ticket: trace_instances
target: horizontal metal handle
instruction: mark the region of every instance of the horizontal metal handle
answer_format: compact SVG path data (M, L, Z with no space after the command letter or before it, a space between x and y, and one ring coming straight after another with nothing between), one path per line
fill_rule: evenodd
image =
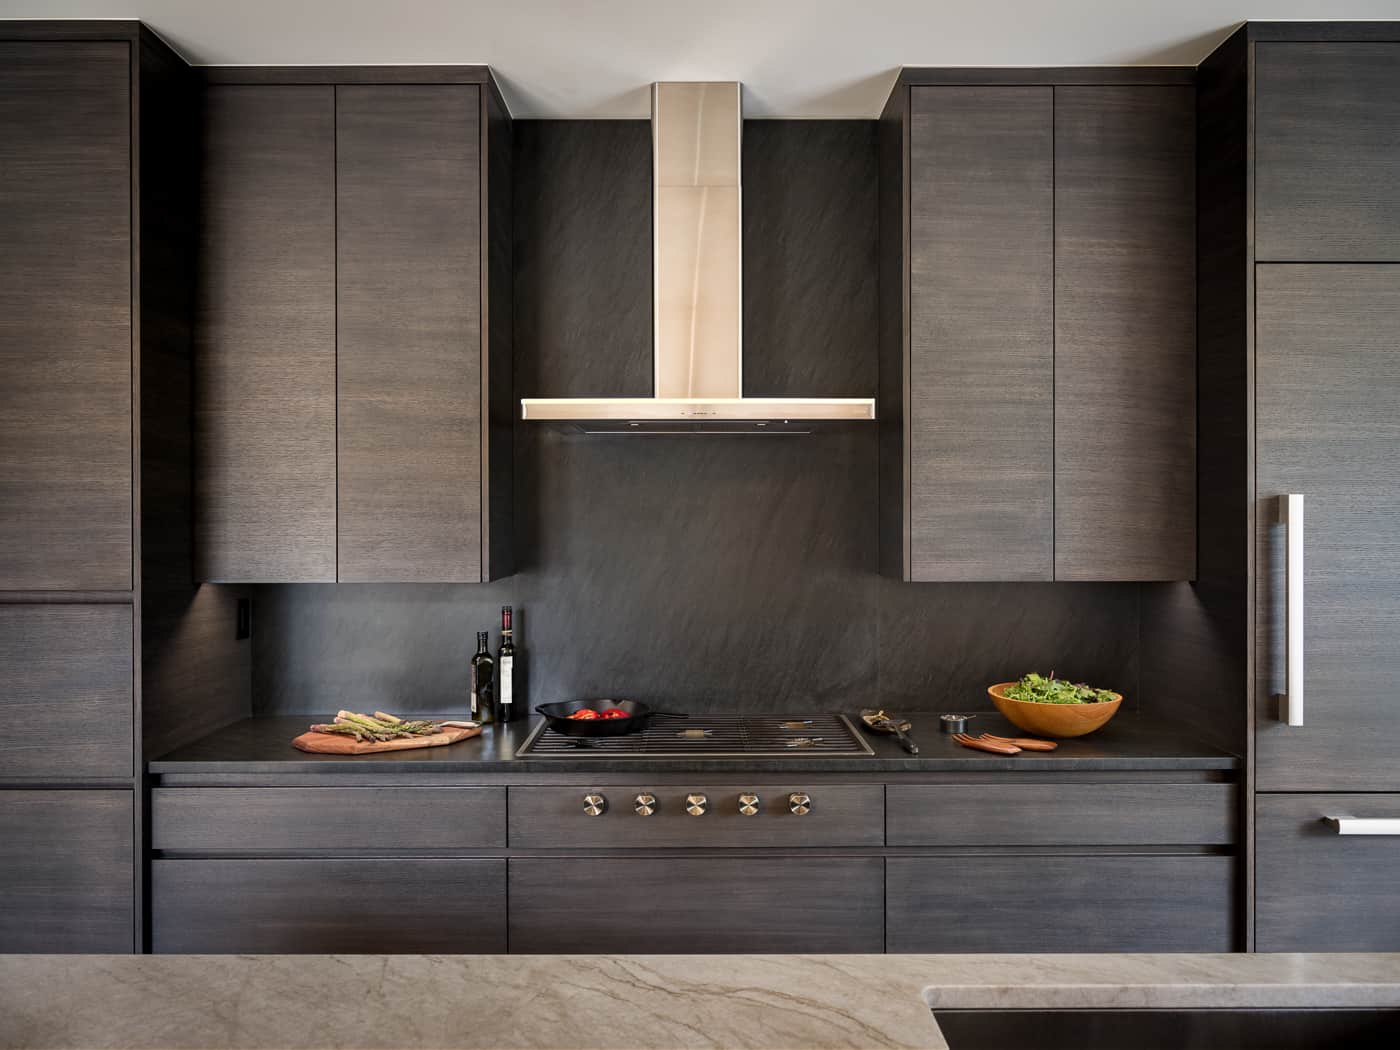
M1359 818L1340 816L1328 816L1323 819L1340 835L1391 835L1400 836L1400 818Z

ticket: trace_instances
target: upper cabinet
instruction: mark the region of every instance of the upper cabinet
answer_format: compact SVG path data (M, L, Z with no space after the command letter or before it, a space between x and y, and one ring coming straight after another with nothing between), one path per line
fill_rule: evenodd
M196 387L196 531L200 579L246 582L477 582L509 573L510 467L509 120L484 70L363 70L337 84L334 70L220 71L206 89Z
M912 581L1185 580L1195 576L1195 93L1187 70L1062 71L1039 82L1010 83L1001 71L905 71L882 118L881 559L883 572Z

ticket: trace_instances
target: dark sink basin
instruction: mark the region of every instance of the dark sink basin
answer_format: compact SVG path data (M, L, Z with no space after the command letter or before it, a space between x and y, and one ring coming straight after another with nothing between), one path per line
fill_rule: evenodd
M1394 1048L1400 1045L1400 1009L1311 1009L1055 1010L934 1010L935 1017L951 1050L1217 1050L1304 1050Z

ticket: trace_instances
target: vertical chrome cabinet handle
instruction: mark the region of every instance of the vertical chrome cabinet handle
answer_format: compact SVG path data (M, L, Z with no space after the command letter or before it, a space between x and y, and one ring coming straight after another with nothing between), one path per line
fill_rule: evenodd
M1346 816L1328 816L1323 818L1340 835L1385 835L1400 836L1400 818L1357 818Z
M1285 691L1279 698L1281 719L1291 726L1304 726L1304 496L1300 494L1285 494L1278 497L1278 516L1285 533L1285 656L1286 668Z

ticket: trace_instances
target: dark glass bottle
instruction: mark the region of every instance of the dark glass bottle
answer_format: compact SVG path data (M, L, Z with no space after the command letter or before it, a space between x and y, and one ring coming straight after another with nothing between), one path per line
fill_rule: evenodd
M477 650L471 661L471 719L485 725L496 721L496 708L493 689L494 681L494 662L489 650L488 631L477 632Z
M511 721L514 707L514 669L515 651L513 641L512 606L503 606L502 614L501 641L497 656L498 700L498 718L503 723Z

